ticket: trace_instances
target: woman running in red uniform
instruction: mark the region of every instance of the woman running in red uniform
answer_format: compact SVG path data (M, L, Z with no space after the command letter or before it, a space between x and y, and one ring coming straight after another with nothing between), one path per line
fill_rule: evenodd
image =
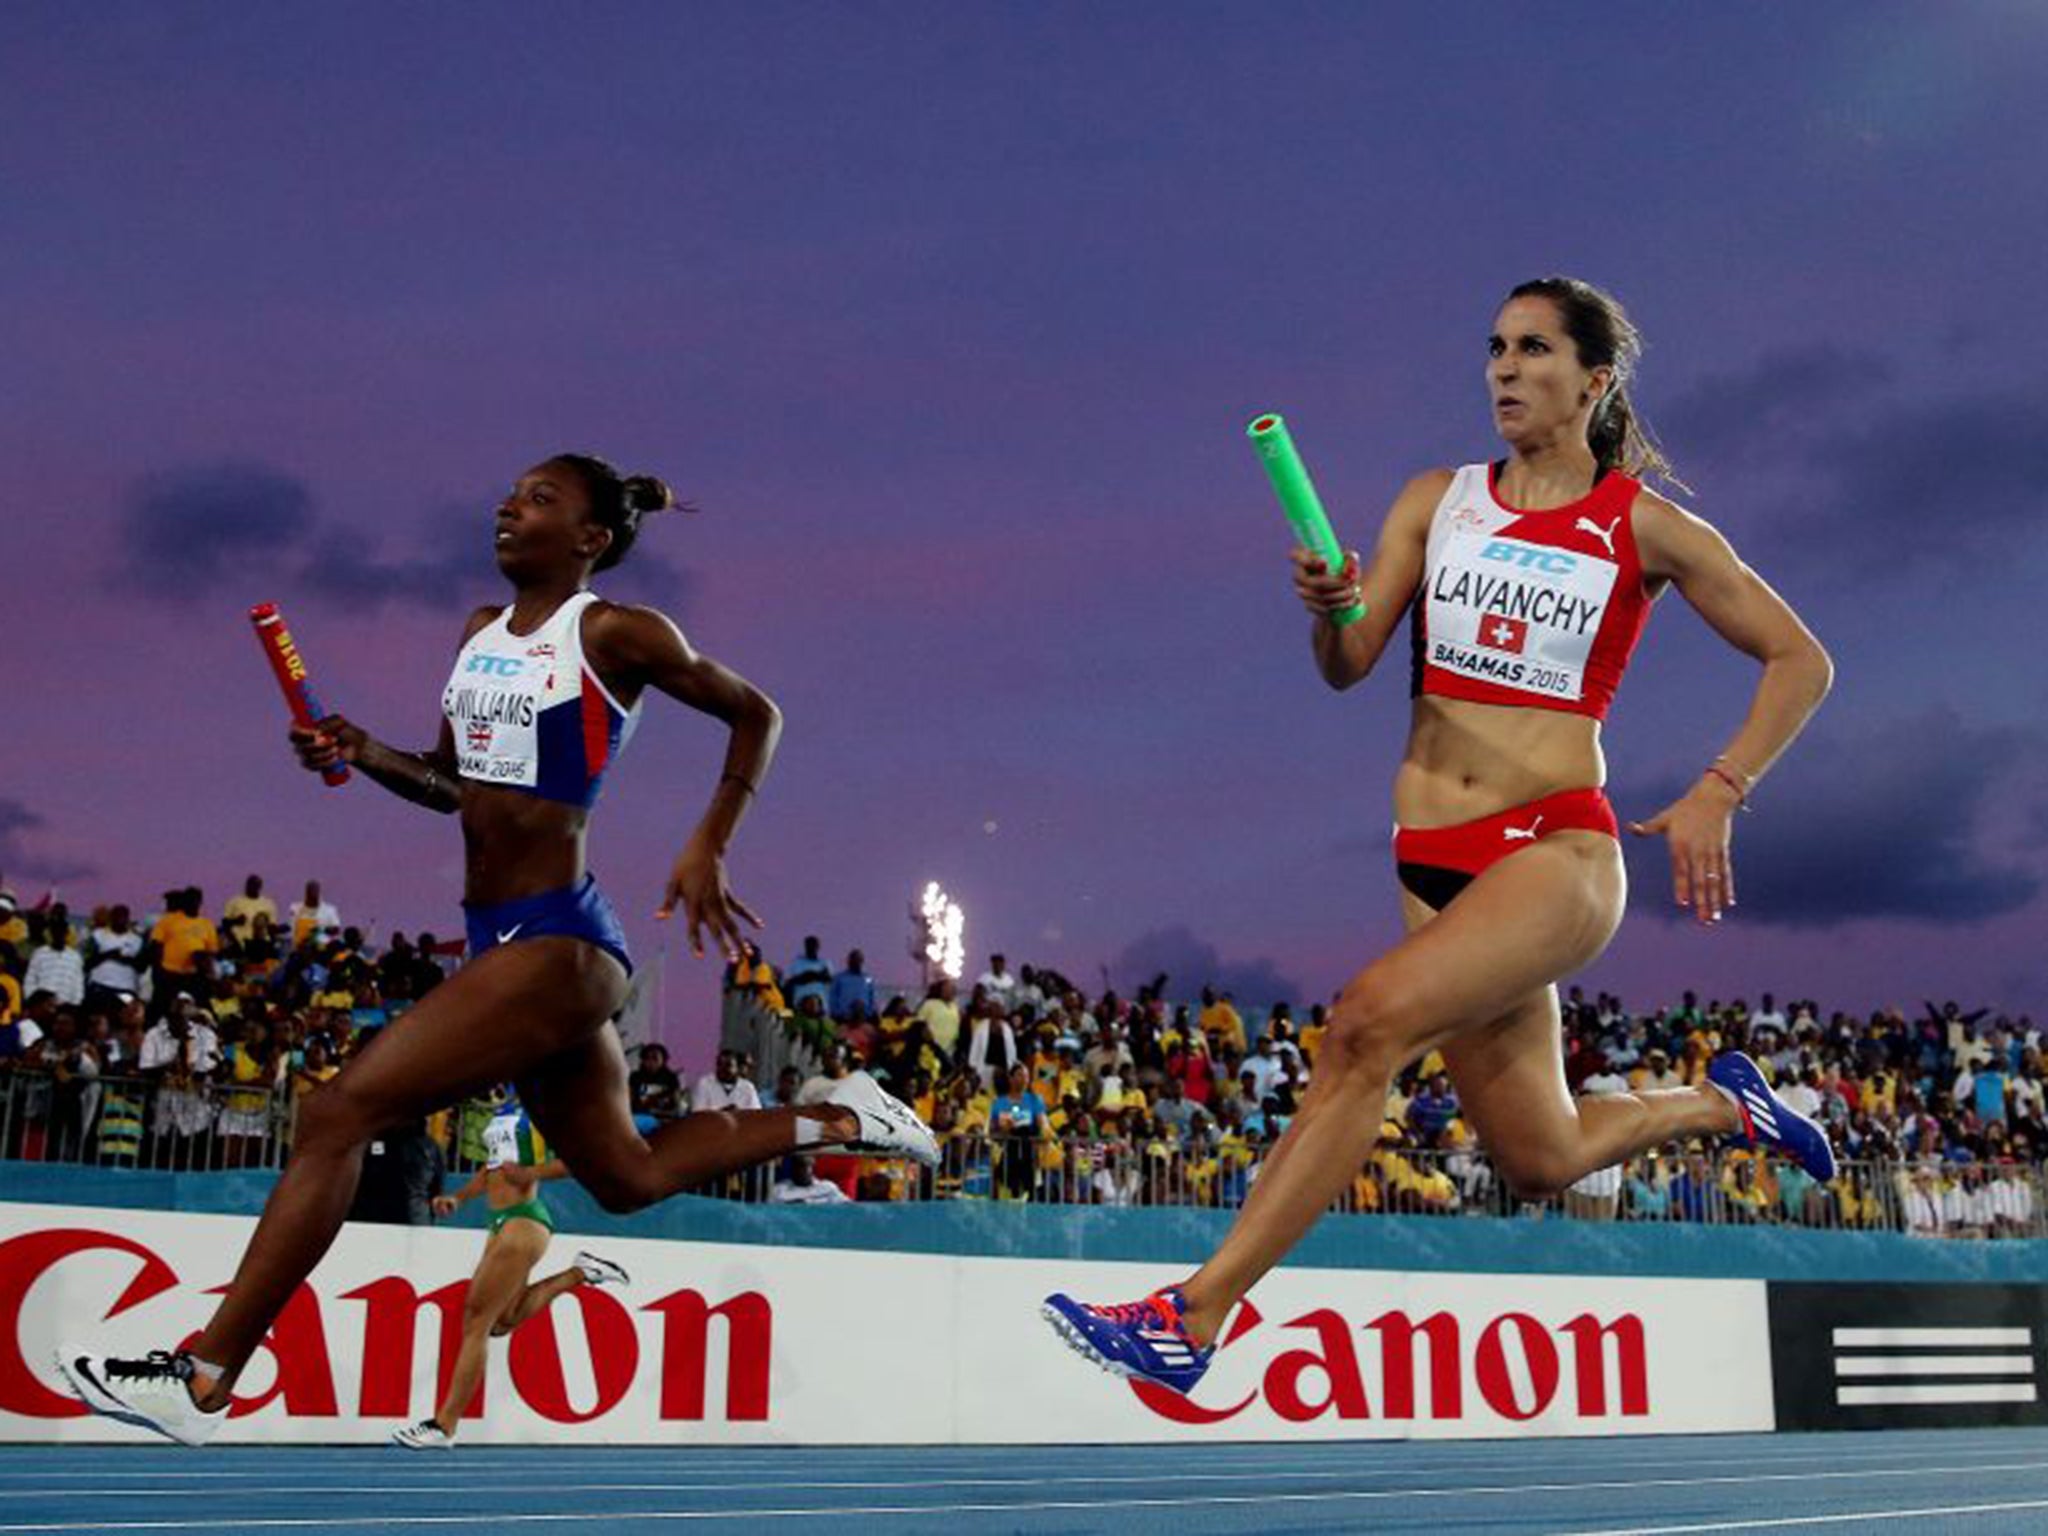
M847 1080L824 1106L692 1115L643 1138L632 1122L619 1037L610 1021L626 998L630 962L617 918L585 868L585 826L611 761L626 744L646 693L660 692L727 725L731 739L711 802L673 865L658 915L683 909L693 950L702 954L704 934L729 955L744 943L740 921L759 922L728 888L723 855L773 756L782 720L772 701L742 678L694 649L658 609L606 602L587 589L592 575L617 565L633 544L642 515L674 504L661 480L621 476L600 458L564 453L527 470L498 507L492 532L497 566L512 587L510 602L472 613L446 690L438 745L426 752L399 752L338 715L291 735L302 766L314 772L344 762L403 799L462 820L469 961L300 1104L291 1154L221 1305L189 1349L118 1358L66 1345L57 1364L88 1407L191 1445L206 1441L224 1418L233 1383L293 1291L327 1251L350 1206L367 1140L381 1129L508 1081L555 1152L609 1211L635 1210L703 1180L808 1146L845 1143L936 1162L930 1131L863 1073Z
M1348 1186L1376 1142L1391 1078L1434 1048L1443 1052L1467 1116L1508 1185L1529 1199L1554 1195L1585 1174L1675 1138L1732 1134L1782 1147L1823 1180L1834 1170L1826 1135L1776 1099L1749 1058L1725 1052L1704 1086L1573 1100L1564 1076L1556 985L1602 953L1624 912L1625 878L1615 816L1604 795L1600 726L1652 601L1671 586L1734 648L1762 666L1749 715L1683 797L1631 831L1668 841L1675 899L1710 924L1735 902L1731 818L1828 692L1832 664L1795 612L1704 522L1641 486L1639 476L1669 468L1634 416L1627 390L1641 342L1618 302L1585 282L1552 277L1518 286L1496 316L1485 379L1505 460L1419 475L1396 498L1369 563L1351 554L1337 574L1297 551L1295 588L1313 616L1313 659L1331 688L1348 689L1374 671L1404 611L1411 611L1414 707L1406 754L1394 784L1396 864L1408 937L1353 978L1332 1010L1307 1094L1220 1248L1191 1279L1134 1303L1100 1306L1052 1295L1044 1315L1072 1346L1107 1369L1185 1391L1201 1378L1226 1315ZM1330 616L1362 599L1366 617L1340 629Z

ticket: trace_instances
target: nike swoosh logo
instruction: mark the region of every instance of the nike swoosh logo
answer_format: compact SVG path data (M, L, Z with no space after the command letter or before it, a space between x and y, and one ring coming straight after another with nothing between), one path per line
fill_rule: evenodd
M518 935L525 924L516 924L508 930L496 933L496 942L501 943L509 942Z

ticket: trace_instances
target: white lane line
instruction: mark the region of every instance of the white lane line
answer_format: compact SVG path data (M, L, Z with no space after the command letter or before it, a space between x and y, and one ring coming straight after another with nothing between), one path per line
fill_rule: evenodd
M1233 1460L1257 1460L1260 1476L1370 1475L1376 1471L1413 1473L1415 1458L1441 1463L1441 1471L1461 1461L1483 1460L1493 1465L1518 1454L1549 1462L1580 1441L1547 1438L1538 1440L1453 1442L1417 1440L1332 1441L1317 1445L1214 1447L1214 1451L1242 1450L1245 1456L1200 1455L1204 1465ZM518 1467L530 1472L537 1458L589 1461L579 1470L629 1472L688 1470L677 1465L690 1460L717 1461L726 1477L750 1474L781 1486L787 1467L730 1465L733 1458L794 1459L796 1450L779 1446L687 1447L649 1457L621 1457L609 1447L499 1445L464 1448L463 1473L394 1474L388 1467L378 1467L379 1486L393 1486L393 1476L442 1477L452 1486L473 1487L477 1471ZM1750 1453L1738 1455L1673 1455L1666 1436L1645 1436L1641 1448L1664 1450L1666 1454L1644 1457L1609 1451L1612 1442L1598 1442L1600 1466L1614 1472L1658 1467L1791 1466L1813 1461L1835 1466L1866 1460L1897 1466L1905 1459L1939 1457L1926 1471L1958 1470L1963 1459L2009 1457L2024 1448L2013 1444L1972 1449L1939 1445L1907 1450L1756 1445ZM388 1458L388 1446L300 1447L217 1447L209 1457L239 1450L262 1459L245 1470L156 1470L28 1468L13 1472L0 1467L0 1492L22 1493L15 1480L73 1480L98 1486L114 1480L164 1480L274 1482L284 1462L312 1459L319 1470ZM1359 1465L1331 1470L1322 1467L1276 1472L1272 1457L1283 1448L1288 1455L1315 1455L1321 1464L1341 1456L1398 1456L1411 1463L1398 1469ZM971 1469L943 1465L953 1446L852 1457L877 1469L896 1463L963 1475ZM1189 1447L1152 1443L1058 1448L1101 1453L1103 1460L1138 1453L1175 1457L1191 1451ZM1991 1433L2018 1441L2048 1439L2048 1433L2017 1426ZM104 1448L101 1442L78 1442L75 1447L53 1446L44 1450ZM1218 1475L1168 1471L1160 1479ZM1018 1453L1046 1450L1044 1445L1018 1445ZM361 1486L354 1480L332 1486L343 1491ZM1014 1458L995 1463L1002 1472L1015 1465ZM1741 1443L1743 1436L1716 1437L1716 1441ZM318 1488L295 1477L294 1488ZM815 1467L815 1456L801 1456L807 1468Z
M1363 1469L1343 1470L1033 1476L978 1476L919 1479L847 1479L778 1481L772 1492L903 1492L978 1488L995 1489L1092 1486L1116 1487L1190 1483L1271 1485L1297 1481L1364 1480L1376 1474ZM1595 1488L1689 1486L1709 1484L1920 1476L1950 1472L1986 1473L2048 1471L2048 1459L1988 1465L1946 1465L1804 1472L1753 1473L1749 1476L1529 1485L1538 1491L1571 1486ZM449 1474L446 1481L424 1484L378 1482L319 1485L292 1481L292 1494L356 1494L366 1497L455 1495L475 1500L497 1491L479 1488L473 1475ZM759 1483L722 1481L609 1481L545 1484L546 1494L629 1493L699 1493L744 1494L764 1491ZM214 1497L218 1490L188 1488L99 1490L78 1488L8 1490L13 1497L80 1498ZM1440 1497L1459 1491L1454 1487L1343 1490L1350 1495ZM1467 1491L1497 1495L1519 1492L1517 1485L1496 1485ZM516 1497L531 1497L534 1489L521 1487L504 1491ZM1412 1475L1412 1469L1386 1469L1380 1476Z
M1863 1521L1918 1519L1934 1516L1968 1516L2048 1509L2048 1499L2038 1500L1902 1509L1891 1509L1822 1515L1646 1527L1608 1527L1558 1534L1562 1536L1690 1536L1694 1533L1744 1531L1839 1524Z
M514 1512L348 1517L265 1517L204 1521L98 1521L0 1523L0 1534L99 1531L322 1529L384 1527L602 1523L630 1521L699 1521L1023 1513L1123 1509L1161 1509L1253 1505L1354 1503L1403 1499L1462 1498L1734 1486L1924 1475L1924 1469L1872 1469L1802 1474L1771 1474L1684 1479L1605 1480L1571 1483L1435 1487L1290 1493L1264 1491L1179 1498L1154 1497L887 1506L828 1506L762 1509L644 1510L589 1512ZM1970 1469L1975 1472L2048 1471L2048 1460ZM2047 1500L1957 1509L2048 1508ZM1745 1528L1740 1524L1663 1528L1672 1531ZM1805 1517L1782 1523L1824 1523L1834 1517ZM1898 1516L1955 1511L1901 1511ZM1018 1480L1042 1487L1043 1479ZM1620 1528L1600 1536L1624 1536Z

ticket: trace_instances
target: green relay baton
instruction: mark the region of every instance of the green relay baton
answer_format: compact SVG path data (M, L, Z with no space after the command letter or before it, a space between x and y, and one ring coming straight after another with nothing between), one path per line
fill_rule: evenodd
M1343 550L1339 548L1308 470L1277 412L1265 412L1252 418L1244 433L1256 450L1290 523L1294 524L1294 536L1333 575L1343 568ZM1338 608L1330 617L1339 630L1366 617L1366 605L1356 601L1350 608Z
M1323 561L1332 576L1343 570L1344 557L1306 468L1279 413L1261 413L1250 422L1246 430L1300 543ZM1353 624L1366 616L1366 606L1360 602L1333 613L1332 620L1339 628Z

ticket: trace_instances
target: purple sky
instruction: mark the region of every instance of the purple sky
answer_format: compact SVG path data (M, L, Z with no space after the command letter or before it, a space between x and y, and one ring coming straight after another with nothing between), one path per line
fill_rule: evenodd
M808 930L902 978L910 894L937 876L967 904L975 967L990 947L1129 986L1153 970L1324 994L1396 935L1386 791L1406 725L1406 657L1343 697L1316 680L1285 571L1285 530L1238 431L1255 408L1286 410L1346 538L1361 543L1408 474L1493 453L1480 376L1493 305L1514 280L1563 269L1617 290L1651 341L1637 396L1711 519L1798 605L1838 659L1836 695L1737 829L1744 906L1710 936L1668 921L1662 856L1638 859L1631 921L1588 979L1650 1006L1687 985L1864 1006L1950 994L2021 1010L2042 1003L2048 814L2035 589L2048 577L2048 417L2037 277L2048 238L2048 10L2030 3L1699 8L1243 6L292 7L12 5L0 12L1 590L12 682L0 753L0 868L15 887L140 902L190 880L216 905L253 868L282 896L316 873L351 920L454 931L460 855L453 827L362 786L328 793L289 763L276 693L241 617L252 600L281 600L330 702L398 745L426 745L463 612L495 591L486 514L504 481L557 448L588 448L679 483L705 515L654 522L613 592L666 605L696 642L774 693L789 716L782 758L730 862L780 961ZM1623 814L1653 811L1739 723L1755 673L1674 600L1656 612L1606 736ZM597 820L592 858L645 952L664 868L709 794L721 733L657 701ZM709 966L670 969L668 1033L700 1039L716 994Z

